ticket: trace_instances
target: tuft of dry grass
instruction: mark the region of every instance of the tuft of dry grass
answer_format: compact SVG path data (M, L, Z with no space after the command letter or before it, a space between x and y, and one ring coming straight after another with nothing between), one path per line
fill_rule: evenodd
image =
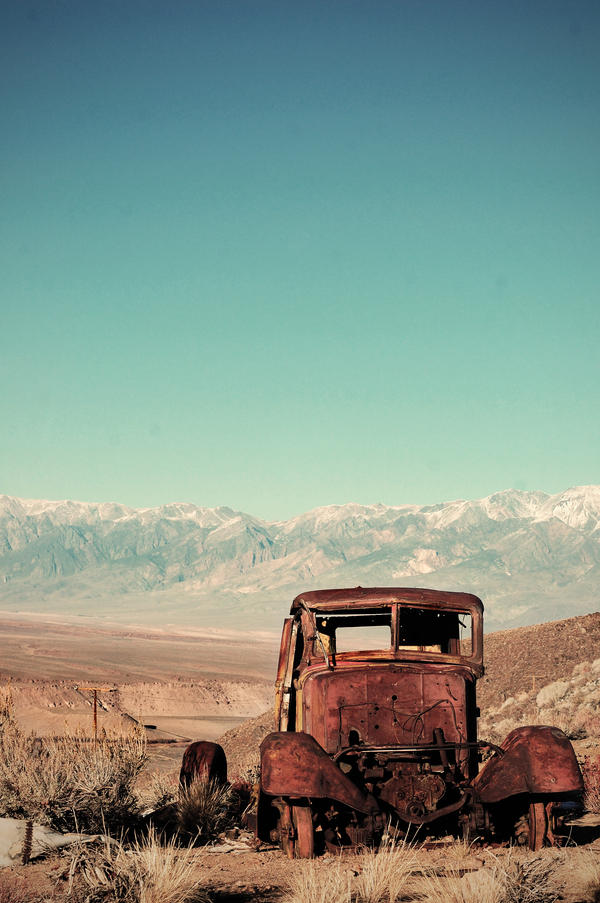
M298 863L300 867L290 879L283 903L399 903L404 900L413 903L557 903L565 887L560 872L566 857L553 850L533 855L511 850L505 855L486 853L487 865L477 870L466 869L464 864L473 854L468 845L462 844L444 865L428 869L417 845L386 839L378 851L369 851L361 856L357 874L340 860L325 870L313 861ZM600 876L600 864L593 865L590 858L588 883L592 888L594 879Z
M13 717L9 698L6 694L0 701L0 815L31 819L60 831L82 830L96 832L123 826L138 814L138 804L133 791L135 781L146 761L146 744L143 730L134 728L131 732L111 737L104 735L95 743L79 733L57 738L38 738L21 730Z
M286 891L283 897L283 903L352 903L351 884L351 872L341 860L329 865L325 871L319 863L312 860L305 860L298 863L299 868L289 877Z
M572 883L572 875L576 874L578 884L586 898L595 901L600 901L600 856L597 851L590 849L580 849L573 851L569 863L569 873L566 877L566 883Z
M425 874L415 882L410 899L422 903L504 903L502 882L499 876L497 868L486 868L464 874L458 864L452 864L445 869L443 875L435 872Z
M542 851L536 855L526 854L522 857L515 851L510 850L502 863L502 881L504 893L501 903L554 903L561 898L562 889L557 874L561 859L554 850Z
M153 773L149 777L144 783L136 789L136 795L140 809L144 812L151 812L163 808L163 807L176 802L179 790L178 773L173 773L169 774Z
M358 903L395 903L406 896L411 875L417 865L417 846L404 840L398 841L385 835L378 850L370 850L364 853L362 860L362 869L355 881L352 898Z
M206 781L196 780L189 787L180 789L176 807L177 826L180 834L205 843L215 838L218 833L225 828L228 822L232 800L232 791L230 785L222 785L214 781Z
M174 840L165 844L160 842L155 833L151 832L146 838L128 847L117 841L107 838L99 845L80 845L71 856L67 896L75 903L208 903L210 897L197 879L193 852L192 848L179 849Z
M288 881L287 892L284 897L284 903L396 903L401 900L412 899L410 882L412 874L418 865L418 847L412 843L393 839L385 835L378 849L368 850L360 856L358 874L341 859L324 869L321 863L310 860L297 863L297 869Z

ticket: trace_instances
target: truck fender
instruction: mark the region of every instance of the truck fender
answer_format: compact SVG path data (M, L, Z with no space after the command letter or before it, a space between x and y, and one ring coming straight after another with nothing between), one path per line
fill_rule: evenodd
M472 786L480 800L486 804L495 803L517 794L549 795L579 792L583 790L583 778L572 745L564 733L557 728L549 726L528 726L517 728L509 733L501 746L502 754L497 754L490 759L472 782Z
M376 814L380 808L373 796L364 793L344 774L320 745L311 735L301 732L272 732L264 739L260 747L261 759L261 792L273 797L317 798L334 800L365 814Z
M227 783L227 764L225 752L220 744L208 741L196 741L189 745L184 752L181 766L179 782L181 787L186 788L190 786L193 781L199 780L207 782L211 780L223 785Z

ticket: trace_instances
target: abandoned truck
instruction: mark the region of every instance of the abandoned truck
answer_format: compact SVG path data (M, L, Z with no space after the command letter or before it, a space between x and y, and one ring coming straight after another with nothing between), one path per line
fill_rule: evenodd
M572 746L563 732L552 726L517 727L499 747L477 736L476 680L483 675L483 604L472 594L409 588L354 588L301 593L292 603L290 615L284 622L276 684L276 731L266 737L261 746L261 772L256 819L257 834L263 841L278 841L290 857L309 858L324 849L375 843L390 823L401 832L421 825L420 833L487 837L526 844L533 850L555 842L565 801L580 796L584 784ZM222 749L216 744L200 744L204 775L224 778L226 765Z

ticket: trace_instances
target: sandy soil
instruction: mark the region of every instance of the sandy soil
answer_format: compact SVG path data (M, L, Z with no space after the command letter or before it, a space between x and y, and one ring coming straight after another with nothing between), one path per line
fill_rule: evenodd
M258 631L248 634L215 630L197 631L173 631L114 625L88 619L63 619L32 615L17 615L0 612L0 640L2 651L0 666L0 679L33 679L128 683L142 681L168 680L178 677L213 677L274 679L279 636Z

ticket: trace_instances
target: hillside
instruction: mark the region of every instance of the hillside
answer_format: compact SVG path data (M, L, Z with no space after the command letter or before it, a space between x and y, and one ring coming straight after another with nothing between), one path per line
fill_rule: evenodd
M525 692L536 692L548 684L571 675L573 668L582 662L600 658L600 611L588 615L492 633L485 636L484 647L485 675L478 683L478 697L481 711L498 708L507 698Z
M243 631L256 628L277 631L294 595L301 590L326 586L399 585L473 591L485 601L487 629L500 629L589 612L599 607L600 563L600 486L583 486L555 494L508 490L474 501L461 500L435 505L334 505L316 509L286 521L268 522L226 507L208 509L185 503L136 510L122 505L28 500L0 496L0 610L101 617L128 623L198 627L225 626Z

